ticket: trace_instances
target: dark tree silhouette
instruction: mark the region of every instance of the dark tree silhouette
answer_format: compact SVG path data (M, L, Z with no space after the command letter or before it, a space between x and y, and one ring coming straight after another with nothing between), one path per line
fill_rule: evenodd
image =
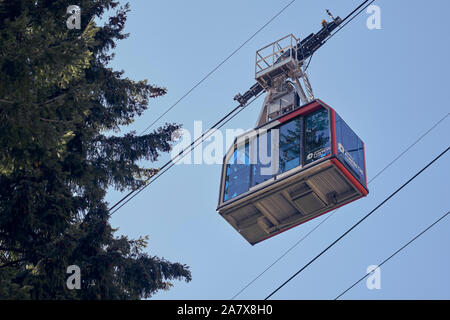
M148 240L144 237L136 240L115 236L109 221L108 205L103 198L110 186L122 191L143 185L145 179L158 170L139 168L137 162L141 160L156 161L161 152L168 152L171 148L171 135L180 125L168 124L146 135L138 136L133 133L120 135L120 126L128 125L147 109L149 100L165 94L166 90L143 81L136 81L123 77L123 71L114 71L108 66L117 41L128 37L123 32L129 7L112 0L82 0L77 3L82 9L81 29L69 30L66 25L68 7L72 1L54 0L1 0L0 5L0 298L35 299L137 299L149 297L157 291L170 289L172 279L191 281L191 274L187 266L151 256L144 251ZM68 290L66 286L68 265L78 265L81 270L82 290ZM113 15L101 26L96 26L93 19L102 17L107 12Z

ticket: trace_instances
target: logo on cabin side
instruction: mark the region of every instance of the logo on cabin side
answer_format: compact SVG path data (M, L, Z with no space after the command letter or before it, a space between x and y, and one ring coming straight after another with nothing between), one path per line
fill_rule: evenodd
M315 160L319 158L321 158L327 155L330 149L330 147L326 148L323 148L318 150L314 152L309 153L306 158L308 160L314 159Z
M364 176L364 172L363 171L355 161L350 153L347 151L345 149L341 143L338 143L338 149L345 157L345 158L348 162L351 165L359 172L361 176Z

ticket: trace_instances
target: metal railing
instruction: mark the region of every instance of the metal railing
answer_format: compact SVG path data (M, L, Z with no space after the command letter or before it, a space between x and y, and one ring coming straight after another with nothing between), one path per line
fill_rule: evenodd
M290 34L286 36L276 41L275 41L260 49L256 52L255 67L255 79L263 72L270 68L274 67L278 63L284 62L287 58L292 58L296 59L296 50L298 39L294 35Z

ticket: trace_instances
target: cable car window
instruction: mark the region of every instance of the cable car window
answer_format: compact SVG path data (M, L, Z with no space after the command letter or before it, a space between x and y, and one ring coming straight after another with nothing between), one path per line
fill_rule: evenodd
M230 158L227 164L226 169L226 173L224 191L224 201L229 200L249 190L250 180L250 165L249 148L249 144L247 143L244 145L242 145L236 149Z
M304 161L305 165L329 155L331 151L330 144L329 117L327 109L322 108L312 113L307 115L304 119L305 132L304 157Z
M338 114L335 115L336 121L336 136L338 148L338 156L343 159L359 181L365 184L365 179L363 147L362 141L359 138L353 131L342 119Z
M279 145L280 167L280 174L300 165L300 157L301 153L300 149L301 139L301 119L297 118L286 123L279 127Z
M273 177L274 172L271 168L272 162L272 152L271 147L272 143L271 135L272 137L270 130L269 132L258 135L257 142L256 154L252 158L254 164L252 164L252 180L251 185L254 186L269 179Z

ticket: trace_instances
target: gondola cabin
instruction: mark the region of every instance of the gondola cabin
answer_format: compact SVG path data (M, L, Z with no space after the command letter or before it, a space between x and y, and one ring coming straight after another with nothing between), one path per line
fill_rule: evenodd
M298 108L293 101L288 112L273 114L260 126L236 138L234 143L225 156L222 170L219 201L217 209L220 215L252 245L358 199L368 194L364 150L364 143L332 108L320 100L316 99Z

